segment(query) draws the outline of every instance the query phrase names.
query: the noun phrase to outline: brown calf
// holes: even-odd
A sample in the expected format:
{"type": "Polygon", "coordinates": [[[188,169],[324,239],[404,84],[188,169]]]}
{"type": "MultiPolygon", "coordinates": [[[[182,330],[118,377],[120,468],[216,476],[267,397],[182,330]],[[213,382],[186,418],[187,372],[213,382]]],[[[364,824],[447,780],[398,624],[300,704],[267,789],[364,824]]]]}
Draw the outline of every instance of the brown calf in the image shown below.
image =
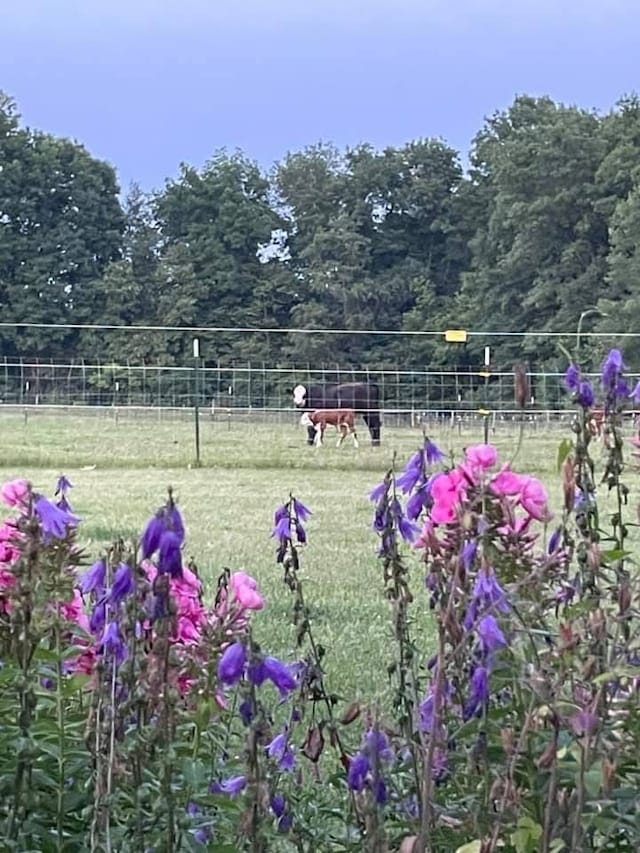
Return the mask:
{"type": "Polygon", "coordinates": [[[587,427],[593,438],[598,439],[602,438],[603,434],[604,419],[605,415],[603,408],[595,408],[590,414],[587,423],[587,427]]]}
{"type": "Polygon", "coordinates": [[[300,423],[305,426],[314,428],[316,432],[314,444],[318,447],[322,445],[324,433],[328,425],[333,425],[340,434],[336,447],[340,447],[345,438],[350,434],[354,437],[354,447],[359,447],[355,425],[355,415],[353,409],[324,409],[303,413],[300,423]]]}

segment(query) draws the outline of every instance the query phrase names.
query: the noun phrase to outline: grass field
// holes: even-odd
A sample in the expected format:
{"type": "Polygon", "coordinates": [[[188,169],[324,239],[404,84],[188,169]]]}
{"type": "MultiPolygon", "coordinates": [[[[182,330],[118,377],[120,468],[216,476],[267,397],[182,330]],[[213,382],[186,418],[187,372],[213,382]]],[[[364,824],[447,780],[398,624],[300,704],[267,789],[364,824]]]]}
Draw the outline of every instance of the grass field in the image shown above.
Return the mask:
{"type": "MultiPolygon", "coordinates": [[[[57,476],[63,472],[73,481],[72,505],[82,519],[82,540],[90,558],[115,537],[138,536],[149,515],[164,501],[168,484],[174,487],[187,527],[186,555],[194,557],[210,595],[223,568],[243,569],[256,577],[267,598],[267,609],[254,621],[258,638],[275,655],[293,654],[293,630],[288,619],[290,602],[275,560],[275,545],[270,537],[273,509],[293,492],[315,512],[308,524],[309,543],[303,554],[303,571],[307,600],[312,604],[314,631],[326,647],[330,689],[350,698],[382,696],[386,688],[385,669],[389,654],[389,614],[383,597],[376,538],[371,529],[372,509],[366,495],[381,479],[395,452],[401,465],[422,441],[420,430],[384,430],[382,448],[372,449],[364,439],[358,451],[349,444],[337,451],[331,438],[322,449],[306,447],[302,427],[202,422],[202,467],[194,469],[193,428],[192,422],[106,416],[67,415],[0,415],[3,481],[17,476],[29,478],[36,489],[51,494],[57,476]]],[[[558,507],[559,483],[556,471],[557,445],[565,433],[554,431],[526,434],[515,467],[540,477],[549,487],[553,506],[558,507]]],[[[464,446],[482,441],[481,425],[461,432],[443,427],[431,436],[445,452],[459,454],[464,446]]],[[[507,460],[517,446],[517,425],[502,426],[491,438],[507,460]]],[[[427,649],[432,635],[426,597],[417,596],[413,614],[427,649]]],[[[630,478],[632,507],[637,504],[636,475],[630,478]]],[[[416,586],[419,590],[420,566],[414,557],[416,586]]]]}

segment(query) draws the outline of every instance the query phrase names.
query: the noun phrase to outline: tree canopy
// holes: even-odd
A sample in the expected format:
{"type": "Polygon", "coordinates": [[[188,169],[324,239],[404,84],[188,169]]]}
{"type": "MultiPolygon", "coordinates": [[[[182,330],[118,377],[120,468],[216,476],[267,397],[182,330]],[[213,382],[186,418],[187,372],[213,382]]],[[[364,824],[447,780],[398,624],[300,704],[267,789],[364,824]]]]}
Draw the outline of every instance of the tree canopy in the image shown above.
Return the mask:
{"type": "MultiPolygon", "coordinates": [[[[280,336],[213,333],[202,336],[207,360],[302,364],[323,362],[355,367],[419,367],[476,362],[485,340],[479,336],[463,349],[445,345],[442,336],[408,339],[360,334],[368,330],[443,331],[450,327],[505,333],[531,330],[574,335],[581,313],[586,326],[609,334],[633,330],[640,296],[640,100],[630,95],[604,115],[540,98],[519,95],[508,109],[489,116],[473,141],[466,173],[459,153],[439,139],[420,139],[378,151],[367,143],[343,150],[322,143],[288,155],[267,174],[241,152],[218,151],[200,168],[186,165],[158,191],[147,195],[134,185],[122,198],[114,169],[74,142],[24,127],[12,98],[0,93],[0,306],[4,323],[56,323],[57,329],[4,328],[0,334],[3,356],[182,364],[190,353],[190,337],[180,331],[98,332],[63,326],[95,323],[150,326],[273,327],[284,330],[280,336]],[[355,334],[304,337],[286,332],[299,328],[344,329],[355,334]]],[[[497,364],[525,357],[543,367],[559,361],[555,339],[491,336],[497,364]]],[[[626,356],[640,366],[640,341],[628,338],[626,356]]],[[[592,343],[584,351],[595,359],[602,348],[592,343]]]]}

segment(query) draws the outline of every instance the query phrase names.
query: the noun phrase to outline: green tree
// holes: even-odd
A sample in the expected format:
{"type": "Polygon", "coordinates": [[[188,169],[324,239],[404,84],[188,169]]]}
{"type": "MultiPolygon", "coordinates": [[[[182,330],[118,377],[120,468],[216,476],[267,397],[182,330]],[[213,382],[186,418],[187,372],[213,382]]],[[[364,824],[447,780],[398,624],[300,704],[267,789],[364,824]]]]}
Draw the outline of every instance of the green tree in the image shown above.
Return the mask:
{"type": "MultiPolygon", "coordinates": [[[[475,139],[472,157],[472,180],[485,211],[471,244],[472,255],[471,271],[463,277],[461,306],[465,309],[467,321],[474,329],[506,330],[574,331],[581,311],[598,299],[604,279],[608,241],[606,215],[597,209],[598,191],[594,180],[608,148],[600,119],[592,113],[556,104],[548,98],[518,97],[508,111],[494,115],[475,139]]],[[[556,357],[554,341],[514,338],[500,341],[499,356],[505,363],[529,354],[539,361],[556,357]]]]}
{"type": "MultiPolygon", "coordinates": [[[[124,219],[118,199],[118,187],[113,169],[107,164],[92,158],[84,148],[67,140],[21,128],[14,103],[4,95],[0,103],[0,295],[4,320],[14,322],[81,323],[96,319],[94,284],[108,265],[120,255],[124,219]]],[[[8,354],[69,357],[74,354],[77,334],[70,331],[27,330],[4,335],[4,350],[8,354]]]]}

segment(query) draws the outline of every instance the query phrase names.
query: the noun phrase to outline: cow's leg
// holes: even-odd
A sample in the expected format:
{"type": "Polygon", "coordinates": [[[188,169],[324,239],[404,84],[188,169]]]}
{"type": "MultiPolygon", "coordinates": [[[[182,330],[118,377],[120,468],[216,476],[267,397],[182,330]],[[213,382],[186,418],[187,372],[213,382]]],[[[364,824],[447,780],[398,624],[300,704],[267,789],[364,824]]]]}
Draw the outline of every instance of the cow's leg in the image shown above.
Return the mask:
{"type": "Polygon", "coordinates": [[[307,446],[313,446],[315,442],[316,434],[316,429],[313,425],[307,426],[307,446]]]}
{"type": "Polygon", "coordinates": [[[318,423],[315,428],[316,433],[315,436],[315,443],[316,447],[320,447],[323,443],[323,439],[324,427],[322,423],[318,423]]]}
{"type": "Polygon", "coordinates": [[[381,422],[380,413],[377,411],[368,411],[363,414],[363,418],[368,427],[371,438],[371,442],[373,447],[381,445],[380,444],[381,422]]]}
{"type": "Polygon", "coordinates": [[[348,426],[343,423],[337,425],[337,429],[339,433],[338,441],[336,446],[339,448],[342,444],[348,432],[348,426]]]}
{"type": "Polygon", "coordinates": [[[354,447],[357,448],[359,447],[358,439],[357,438],[357,433],[354,425],[352,429],[352,434],[354,443],[354,447]]]}

